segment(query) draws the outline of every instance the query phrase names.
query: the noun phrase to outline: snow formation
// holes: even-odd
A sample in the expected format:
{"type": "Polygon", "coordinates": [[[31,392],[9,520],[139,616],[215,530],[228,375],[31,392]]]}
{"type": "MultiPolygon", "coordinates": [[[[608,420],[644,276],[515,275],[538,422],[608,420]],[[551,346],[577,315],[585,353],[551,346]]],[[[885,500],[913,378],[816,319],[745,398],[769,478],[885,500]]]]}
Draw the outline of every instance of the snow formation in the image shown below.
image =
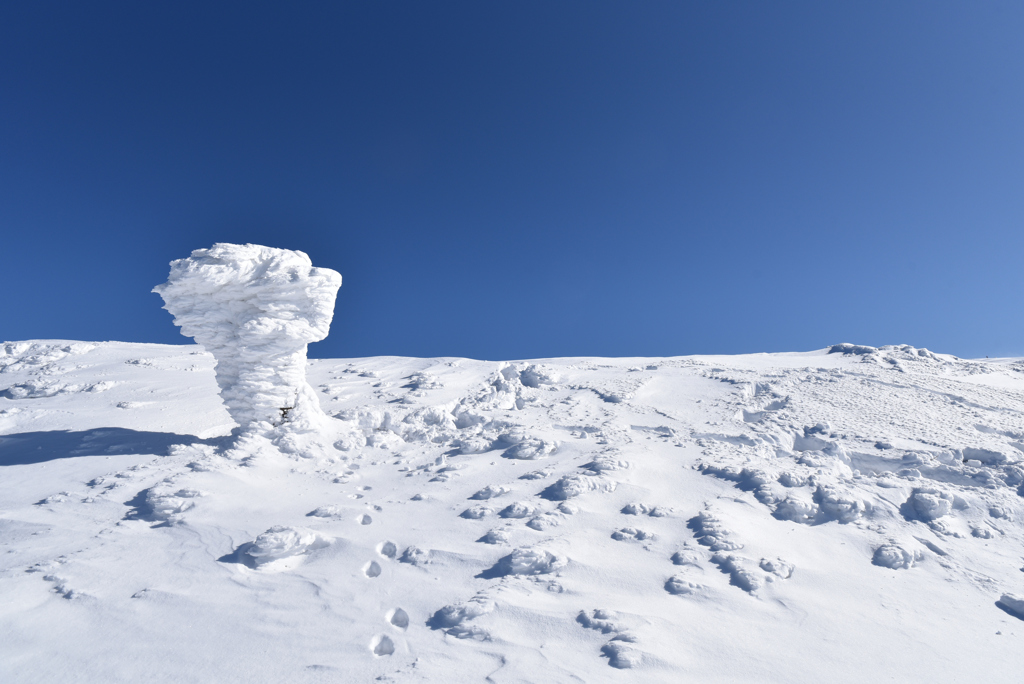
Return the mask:
{"type": "Polygon", "coordinates": [[[172,261],[169,281],[154,288],[184,335],[193,338],[215,357],[217,383],[230,415],[243,428],[259,422],[275,426],[287,423],[298,428],[321,428],[327,419],[305,377],[307,344],[327,337],[342,276],[333,270],[314,267],[304,252],[248,244],[242,245],[219,243],[208,249],[194,250],[189,258],[172,261]]]}
{"type": "Polygon", "coordinates": [[[667,682],[1020,682],[1024,659],[1024,359],[965,360],[909,347],[839,346],[808,353],[634,359],[577,358],[499,363],[461,359],[376,358],[308,361],[305,375],[331,425],[314,455],[285,451],[261,429],[239,438],[219,396],[213,357],[199,347],[31,340],[0,345],[0,681],[12,684],[65,681],[108,682],[667,682]]]}

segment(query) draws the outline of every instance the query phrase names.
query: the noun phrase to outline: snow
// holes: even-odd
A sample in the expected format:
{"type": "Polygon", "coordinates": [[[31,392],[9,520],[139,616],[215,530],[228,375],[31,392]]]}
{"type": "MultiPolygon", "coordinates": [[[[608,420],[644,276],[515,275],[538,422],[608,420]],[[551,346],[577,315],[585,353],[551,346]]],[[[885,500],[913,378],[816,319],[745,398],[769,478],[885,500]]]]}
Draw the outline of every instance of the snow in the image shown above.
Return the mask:
{"type": "Polygon", "coordinates": [[[172,261],[169,281],[154,288],[184,335],[193,338],[216,358],[216,379],[229,414],[243,428],[262,421],[276,426],[288,421],[300,427],[323,428],[326,417],[305,377],[307,344],[326,338],[333,315],[336,294],[341,284],[341,275],[329,269],[315,268],[304,252],[253,245],[218,243],[211,248],[194,250],[189,258],[172,261]]]}
{"type": "Polygon", "coordinates": [[[326,332],[336,280],[295,253],[217,252],[217,247],[179,263],[163,293],[183,330],[204,344],[178,346],[39,340],[0,345],[0,681],[434,682],[697,681],[704,682],[1019,681],[1024,656],[1024,359],[966,360],[913,348],[842,345],[806,353],[635,359],[568,358],[513,362],[388,357],[306,361],[305,343],[326,332]],[[227,323],[273,319],[266,353],[246,356],[227,323]],[[283,386],[308,393],[307,421],[279,421],[283,386]],[[248,303],[204,308],[188,297],[219,288],[248,303]],[[268,383],[248,404],[237,389],[268,383]],[[268,292],[282,307],[258,308],[268,292]]]}

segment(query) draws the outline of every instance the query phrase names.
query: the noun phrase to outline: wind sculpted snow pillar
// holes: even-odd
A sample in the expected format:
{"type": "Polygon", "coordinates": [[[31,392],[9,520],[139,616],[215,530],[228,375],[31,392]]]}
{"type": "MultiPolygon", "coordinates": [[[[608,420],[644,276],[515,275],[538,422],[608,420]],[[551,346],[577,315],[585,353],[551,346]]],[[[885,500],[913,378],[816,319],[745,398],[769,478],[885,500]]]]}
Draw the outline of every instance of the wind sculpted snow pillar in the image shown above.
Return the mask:
{"type": "Polygon", "coordinates": [[[308,343],[327,337],[342,276],[333,270],[313,267],[306,253],[251,244],[241,245],[218,243],[211,248],[194,250],[189,258],[173,261],[167,282],[154,288],[184,335],[193,338],[217,359],[215,370],[221,396],[231,416],[244,429],[260,423],[314,431],[328,420],[305,376],[308,343]]]}

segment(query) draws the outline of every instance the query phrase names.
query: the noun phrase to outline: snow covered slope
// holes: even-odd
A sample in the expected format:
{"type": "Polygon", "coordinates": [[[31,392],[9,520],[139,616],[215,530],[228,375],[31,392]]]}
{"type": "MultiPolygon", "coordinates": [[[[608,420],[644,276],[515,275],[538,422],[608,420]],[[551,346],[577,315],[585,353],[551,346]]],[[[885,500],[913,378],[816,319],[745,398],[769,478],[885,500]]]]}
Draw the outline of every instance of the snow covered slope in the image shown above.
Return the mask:
{"type": "Polygon", "coordinates": [[[269,437],[246,439],[227,449],[233,424],[217,393],[212,358],[197,347],[31,340],[0,346],[0,680],[7,682],[573,682],[865,682],[1020,682],[1024,667],[1024,361],[967,361],[908,347],[873,348],[842,345],[811,353],[657,359],[559,359],[508,364],[458,359],[378,358],[310,361],[307,374],[333,424],[327,455],[292,444],[284,454],[269,437]]]}

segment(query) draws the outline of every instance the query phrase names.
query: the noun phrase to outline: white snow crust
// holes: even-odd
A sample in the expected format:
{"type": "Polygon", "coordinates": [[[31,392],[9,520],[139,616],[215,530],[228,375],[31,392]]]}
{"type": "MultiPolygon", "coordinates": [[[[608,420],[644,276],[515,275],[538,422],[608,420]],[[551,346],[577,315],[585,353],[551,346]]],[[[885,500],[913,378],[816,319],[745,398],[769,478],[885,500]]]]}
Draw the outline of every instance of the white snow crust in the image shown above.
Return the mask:
{"type": "Polygon", "coordinates": [[[242,245],[219,243],[208,249],[194,250],[189,258],[172,261],[169,281],[155,288],[184,335],[192,338],[216,358],[216,378],[229,413],[242,428],[261,422],[276,425],[288,422],[299,428],[323,428],[326,417],[305,377],[307,344],[327,337],[342,276],[328,268],[315,268],[304,252],[248,244],[242,245]]]}
{"type": "Polygon", "coordinates": [[[1021,359],[966,360],[905,346],[841,345],[809,353],[630,359],[573,358],[503,363],[456,359],[373,358],[305,361],[304,342],[325,334],[337,280],[294,253],[218,247],[178,263],[163,293],[185,332],[205,342],[202,347],[40,340],[0,344],[0,681],[7,682],[801,682],[1019,682],[1024,663],[1024,363],[1021,359]],[[285,439],[274,413],[293,398],[272,388],[283,379],[310,402],[302,438],[285,439]],[[228,309],[253,329],[281,332],[256,354],[229,324],[228,309]],[[241,387],[260,398],[246,404],[241,387]]]}

